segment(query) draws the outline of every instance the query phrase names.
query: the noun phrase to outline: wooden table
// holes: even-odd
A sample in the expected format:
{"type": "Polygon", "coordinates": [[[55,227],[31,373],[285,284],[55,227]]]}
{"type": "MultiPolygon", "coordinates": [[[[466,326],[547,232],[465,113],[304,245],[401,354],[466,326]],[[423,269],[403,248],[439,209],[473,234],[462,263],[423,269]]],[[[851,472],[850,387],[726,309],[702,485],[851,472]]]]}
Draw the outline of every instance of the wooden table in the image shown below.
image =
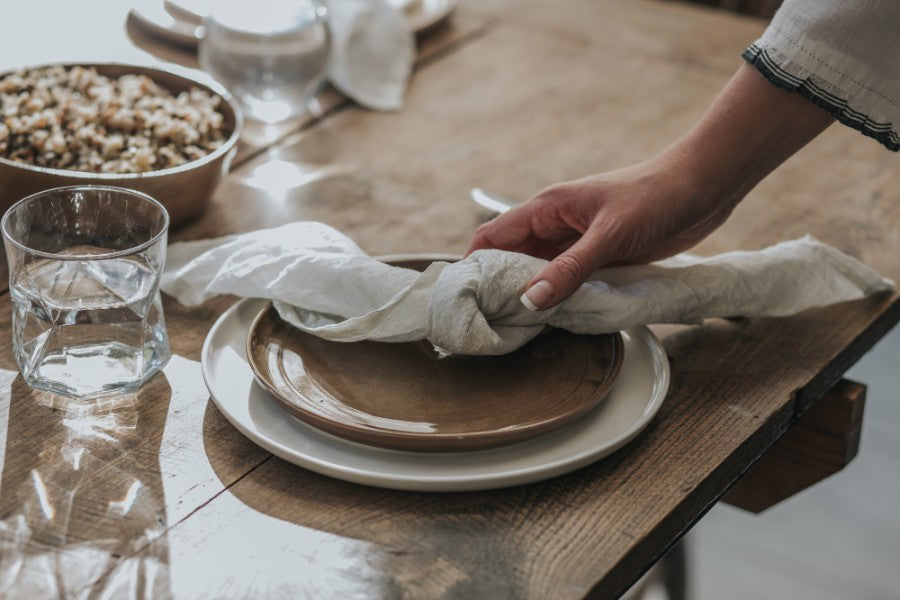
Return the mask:
{"type": "MultiPolygon", "coordinates": [[[[164,372],[138,393],[80,415],[52,395],[31,391],[17,373],[8,342],[0,347],[0,574],[0,595],[5,597],[344,598],[614,598],[664,554],[900,317],[896,293],[779,319],[710,320],[698,327],[655,327],[671,360],[672,386],[657,418],[632,444],[590,467],[541,483],[488,492],[445,494],[411,493],[363,487],[314,474],[272,456],[236,432],[209,399],[198,363],[201,343],[213,322],[235,299],[221,297],[195,309],[165,300],[174,357],[164,372]]],[[[328,90],[322,94],[322,114],[267,142],[247,143],[205,217],[173,233],[173,239],[202,238],[300,220],[320,220],[344,230],[372,254],[400,252],[461,252],[484,215],[466,197],[472,185],[522,199],[553,182],[625,165],[658,152],[693,123],[740,62],[739,52],[764,30],[761,21],[674,3],[628,0],[465,0],[448,22],[419,40],[421,55],[403,110],[393,113],[368,112],[328,90]],[[268,174],[279,168],[291,175],[275,184],[268,174]]],[[[757,248],[810,233],[900,281],[900,173],[896,156],[843,126],[834,126],[755,189],[723,227],[696,249],[702,253],[757,248]]],[[[32,0],[13,8],[0,48],[3,66],[75,59],[153,60],[140,46],[184,64],[194,59],[125,26],[127,9],[116,0],[69,3],[32,0]]],[[[9,302],[0,304],[0,332],[10,339],[9,302]]]]}

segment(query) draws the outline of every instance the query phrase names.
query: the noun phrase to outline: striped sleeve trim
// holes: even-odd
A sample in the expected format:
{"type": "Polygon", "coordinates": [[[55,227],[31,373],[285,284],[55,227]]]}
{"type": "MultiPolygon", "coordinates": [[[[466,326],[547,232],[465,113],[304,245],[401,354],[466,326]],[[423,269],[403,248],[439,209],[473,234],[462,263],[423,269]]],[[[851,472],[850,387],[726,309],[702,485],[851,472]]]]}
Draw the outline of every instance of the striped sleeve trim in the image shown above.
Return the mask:
{"type": "Polygon", "coordinates": [[[810,77],[803,77],[790,73],[781,67],[768,51],[755,42],[743,52],[742,57],[755,68],[773,84],[780,88],[798,93],[825,110],[842,123],[876,140],[893,152],[900,151],[900,134],[894,130],[891,123],[874,121],[867,115],[849,107],[846,98],[827,90],[810,77]]]}

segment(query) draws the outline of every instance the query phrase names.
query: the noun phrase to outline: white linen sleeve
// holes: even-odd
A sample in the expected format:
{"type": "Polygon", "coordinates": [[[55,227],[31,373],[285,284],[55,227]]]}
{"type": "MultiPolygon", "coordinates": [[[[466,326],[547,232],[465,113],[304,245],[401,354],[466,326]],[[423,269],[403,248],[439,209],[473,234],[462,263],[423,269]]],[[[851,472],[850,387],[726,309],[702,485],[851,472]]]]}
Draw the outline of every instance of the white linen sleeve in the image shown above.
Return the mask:
{"type": "Polygon", "coordinates": [[[830,113],[839,121],[875,139],[892,151],[900,150],[900,27],[900,0],[785,0],[761,38],[744,51],[743,58],[755,67],[773,84],[799,93],[830,113]]]}

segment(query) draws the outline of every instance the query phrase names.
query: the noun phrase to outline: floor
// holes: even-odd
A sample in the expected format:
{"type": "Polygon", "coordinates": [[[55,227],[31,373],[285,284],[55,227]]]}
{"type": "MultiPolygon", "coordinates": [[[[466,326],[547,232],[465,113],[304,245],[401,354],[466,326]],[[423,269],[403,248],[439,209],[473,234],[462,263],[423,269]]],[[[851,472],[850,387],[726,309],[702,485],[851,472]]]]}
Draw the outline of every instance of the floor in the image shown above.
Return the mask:
{"type": "Polygon", "coordinates": [[[900,600],[900,327],[896,327],[845,376],[869,386],[860,449],[854,461],[839,473],[757,516],[720,503],[687,536],[689,600],[756,600],[760,598],[802,600],[900,600]]]}

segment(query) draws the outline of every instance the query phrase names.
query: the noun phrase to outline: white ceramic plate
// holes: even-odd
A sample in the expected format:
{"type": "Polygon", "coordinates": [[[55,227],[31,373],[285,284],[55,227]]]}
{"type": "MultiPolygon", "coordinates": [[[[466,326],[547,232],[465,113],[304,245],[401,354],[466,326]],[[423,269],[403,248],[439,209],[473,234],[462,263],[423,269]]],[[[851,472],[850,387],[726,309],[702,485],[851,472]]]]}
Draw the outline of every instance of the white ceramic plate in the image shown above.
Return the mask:
{"type": "Polygon", "coordinates": [[[543,437],[496,449],[454,453],[420,453],[391,450],[362,445],[329,435],[303,423],[286,412],[255,381],[244,351],[250,324],[265,304],[262,300],[242,300],[225,312],[210,329],[201,353],[202,372],[213,401],[232,424],[255,443],[283,459],[318,473],[353,482],[387,488],[423,491],[461,491],[500,488],[542,480],[572,471],[596,461],[626,444],[648,425],[662,404],[669,385],[669,368],[667,358],[658,340],[648,329],[641,327],[622,332],[625,358],[617,380],[606,400],[581,419],[543,437]]]}
{"type": "MultiPolygon", "coordinates": [[[[199,40],[197,26],[202,20],[201,10],[207,4],[202,0],[134,0],[130,13],[137,23],[154,34],[166,40],[183,46],[196,47],[199,40]]],[[[413,32],[421,32],[437,24],[451,14],[458,4],[460,0],[420,0],[418,4],[404,13],[413,32]]]]}

